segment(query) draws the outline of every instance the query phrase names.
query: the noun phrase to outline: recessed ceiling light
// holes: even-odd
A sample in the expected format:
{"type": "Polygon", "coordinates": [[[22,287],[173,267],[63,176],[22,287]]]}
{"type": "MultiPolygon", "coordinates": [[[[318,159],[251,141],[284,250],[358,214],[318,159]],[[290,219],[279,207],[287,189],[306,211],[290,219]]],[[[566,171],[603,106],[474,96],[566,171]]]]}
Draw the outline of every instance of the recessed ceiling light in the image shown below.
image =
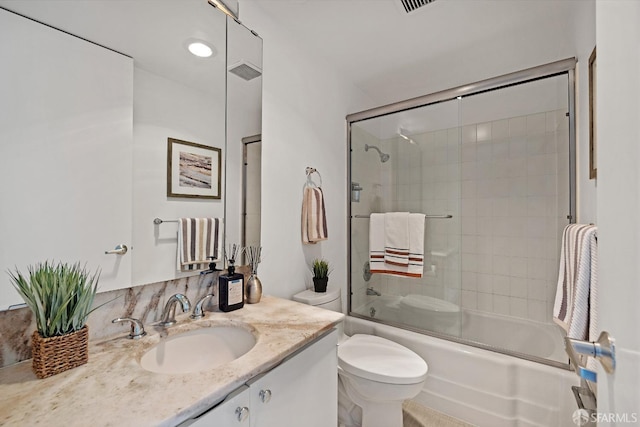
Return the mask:
{"type": "Polygon", "coordinates": [[[196,41],[189,43],[187,47],[189,51],[194,55],[203,58],[209,57],[213,55],[213,50],[210,46],[205,43],[201,41],[196,41]]]}

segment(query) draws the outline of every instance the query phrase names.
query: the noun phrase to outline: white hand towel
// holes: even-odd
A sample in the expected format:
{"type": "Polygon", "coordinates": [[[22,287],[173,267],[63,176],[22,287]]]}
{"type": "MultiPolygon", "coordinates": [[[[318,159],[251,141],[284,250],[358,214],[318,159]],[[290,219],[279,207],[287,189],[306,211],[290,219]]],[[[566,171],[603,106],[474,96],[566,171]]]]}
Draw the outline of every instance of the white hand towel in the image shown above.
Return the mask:
{"type": "Polygon", "coordinates": [[[207,268],[208,263],[222,260],[223,218],[180,218],[178,221],[178,239],[177,262],[177,270],[182,271],[198,270],[207,268]]]}
{"type": "Polygon", "coordinates": [[[558,281],[553,313],[553,320],[564,329],[569,337],[584,340],[597,338],[597,321],[598,317],[597,308],[597,242],[596,237],[597,229],[594,225],[569,224],[563,233],[558,281]]]}
{"type": "Polygon", "coordinates": [[[411,277],[422,277],[424,266],[424,246],[425,214],[417,213],[411,213],[409,217],[409,262],[407,268],[407,272],[411,274],[411,277]]]}
{"type": "Polygon", "coordinates": [[[390,212],[385,214],[385,235],[384,260],[386,264],[393,266],[407,266],[409,263],[409,212],[390,212]]]}
{"type": "Polygon", "coordinates": [[[382,273],[386,272],[386,268],[384,260],[385,228],[385,214],[377,213],[372,213],[370,216],[369,233],[369,255],[370,269],[372,273],[382,273]]]}
{"type": "Polygon", "coordinates": [[[409,246],[410,255],[408,255],[409,260],[407,266],[394,265],[385,262],[385,254],[384,250],[385,242],[385,214],[371,214],[370,219],[369,241],[370,247],[370,270],[372,274],[384,274],[414,278],[421,278],[423,274],[424,258],[424,228],[425,214],[412,214],[408,215],[408,221],[410,229],[409,246]]]}

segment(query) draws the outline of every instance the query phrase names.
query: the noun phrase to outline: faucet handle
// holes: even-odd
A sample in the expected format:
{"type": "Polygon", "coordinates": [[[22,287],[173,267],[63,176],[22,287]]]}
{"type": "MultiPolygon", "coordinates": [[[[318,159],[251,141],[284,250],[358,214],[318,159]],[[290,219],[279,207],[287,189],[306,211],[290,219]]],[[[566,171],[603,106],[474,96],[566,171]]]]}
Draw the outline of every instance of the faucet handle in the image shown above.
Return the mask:
{"type": "Polygon", "coordinates": [[[204,296],[195,304],[193,312],[191,316],[190,315],[191,319],[199,319],[203,317],[204,317],[203,306],[204,302],[215,295],[212,293],[204,296]]]}
{"type": "Polygon", "coordinates": [[[130,322],[131,330],[129,336],[130,339],[139,339],[146,335],[143,324],[140,320],[134,318],[126,317],[121,318],[112,319],[112,323],[116,323],[128,321],[130,322]]]}

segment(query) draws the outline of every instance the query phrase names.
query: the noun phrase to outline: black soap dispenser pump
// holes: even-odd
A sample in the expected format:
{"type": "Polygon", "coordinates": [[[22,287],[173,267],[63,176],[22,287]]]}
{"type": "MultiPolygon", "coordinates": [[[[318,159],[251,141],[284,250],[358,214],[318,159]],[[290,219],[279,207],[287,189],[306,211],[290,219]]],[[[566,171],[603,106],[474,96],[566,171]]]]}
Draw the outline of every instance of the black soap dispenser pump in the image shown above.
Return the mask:
{"type": "Polygon", "coordinates": [[[219,297],[219,309],[224,312],[228,312],[242,308],[245,302],[244,295],[244,275],[235,272],[235,256],[237,253],[237,248],[234,243],[229,260],[228,273],[225,275],[219,275],[219,289],[218,293],[219,297]]]}

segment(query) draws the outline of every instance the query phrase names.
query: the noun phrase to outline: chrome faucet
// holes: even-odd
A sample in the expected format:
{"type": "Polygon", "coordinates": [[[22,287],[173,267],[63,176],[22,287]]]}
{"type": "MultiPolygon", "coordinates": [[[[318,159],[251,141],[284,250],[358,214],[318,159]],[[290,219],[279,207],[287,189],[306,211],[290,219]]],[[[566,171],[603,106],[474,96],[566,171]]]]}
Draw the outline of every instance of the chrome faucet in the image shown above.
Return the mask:
{"type": "Polygon", "coordinates": [[[370,295],[370,296],[374,295],[377,296],[381,296],[381,293],[377,291],[372,287],[368,287],[366,290],[366,295],[370,295]]]}
{"type": "Polygon", "coordinates": [[[165,306],[162,315],[162,319],[159,325],[166,327],[170,326],[176,323],[175,316],[176,306],[179,301],[183,312],[190,311],[191,305],[188,299],[185,295],[178,293],[170,297],[165,306]]]}
{"type": "Polygon", "coordinates": [[[203,317],[204,317],[203,306],[204,302],[208,299],[214,296],[215,295],[211,293],[204,296],[199,300],[197,302],[194,307],[193,312],[190,317],[190,318],[195,319],[199,319],[203,317]]]}

